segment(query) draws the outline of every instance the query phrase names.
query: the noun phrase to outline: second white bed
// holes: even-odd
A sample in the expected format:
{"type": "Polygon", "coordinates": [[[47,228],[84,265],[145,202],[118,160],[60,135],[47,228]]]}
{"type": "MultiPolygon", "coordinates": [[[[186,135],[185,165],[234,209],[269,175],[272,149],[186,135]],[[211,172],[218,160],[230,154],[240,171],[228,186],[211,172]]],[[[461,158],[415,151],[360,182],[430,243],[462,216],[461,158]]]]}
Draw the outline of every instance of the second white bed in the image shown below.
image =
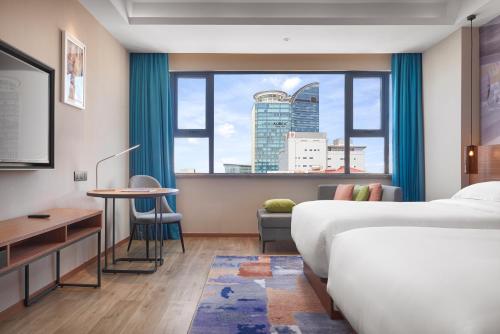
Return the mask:
{"type": "Polygon", "coordinates": [[[472,333],[479,334],[500,333],[500,230],[484,230],[402,227],[379,227],[353,230],[337,235],[332,246],[328,290],[336,304],[356,331],[361,334],[393,334],[398,333],[459,334],[472,333]]]}

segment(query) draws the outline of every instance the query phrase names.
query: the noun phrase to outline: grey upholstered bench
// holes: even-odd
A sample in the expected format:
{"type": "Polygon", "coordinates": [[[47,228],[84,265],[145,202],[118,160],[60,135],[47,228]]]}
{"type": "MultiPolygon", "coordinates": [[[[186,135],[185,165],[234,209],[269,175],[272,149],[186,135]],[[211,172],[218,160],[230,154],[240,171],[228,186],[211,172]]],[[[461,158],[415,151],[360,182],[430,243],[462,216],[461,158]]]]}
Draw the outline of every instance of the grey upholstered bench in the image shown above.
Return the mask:
{"type": "Polygon", "coordinates": [[[262,252],[265,252],[265,246],[266,242],[272,241],[285,240],[292,240],[291,233],[291,221],[292,213],[271,213],[262,208],[257,210],[257,214],[259,233],[262,244],[262,252]]]}
{"type": "MultiPolygon", "coordinates": [[[[291,233],[291,223],[292,213],[270,213],[262,208],[257,210],[257,215],[259,234],[260,239],[262,243],[262,251],[265,252],[265,243],[271,241],[288,240],[292,240],[291,233]]],[[[401,189],[398,187],[382,185],[382,201],[392,201],[397,202],[401,201],[402,197],[401,189]]],[[[318,200],[329,200],[333,199],[337,186],[338,185],[327,184],[318,186],[318,200]]]]}

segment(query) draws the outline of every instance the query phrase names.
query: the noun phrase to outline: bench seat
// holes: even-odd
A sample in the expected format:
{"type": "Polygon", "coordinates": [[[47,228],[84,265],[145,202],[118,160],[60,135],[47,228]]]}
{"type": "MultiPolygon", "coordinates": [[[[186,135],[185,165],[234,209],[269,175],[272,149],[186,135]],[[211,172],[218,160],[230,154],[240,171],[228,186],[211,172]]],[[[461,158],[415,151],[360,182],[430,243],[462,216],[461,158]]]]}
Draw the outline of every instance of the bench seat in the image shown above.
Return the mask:
{"type": "Polygon", "coordinates": [[[291,223],[292,213],[271,213],[262,208],[257,210],[257,216],[259,232],[260,238],[262,242],[262,251],[265,252],[265,246],[266,242],[272,241],[285,240],[292,240],[291,233],[291,223]]]}

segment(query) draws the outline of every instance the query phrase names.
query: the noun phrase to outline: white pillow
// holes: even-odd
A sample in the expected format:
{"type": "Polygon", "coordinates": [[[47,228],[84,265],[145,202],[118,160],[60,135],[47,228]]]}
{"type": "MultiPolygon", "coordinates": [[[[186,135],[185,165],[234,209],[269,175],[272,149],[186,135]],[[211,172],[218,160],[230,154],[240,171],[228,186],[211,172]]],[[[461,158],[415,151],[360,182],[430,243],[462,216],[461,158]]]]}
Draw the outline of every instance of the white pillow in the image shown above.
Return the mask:
{"type": "Polygon", "coordinates": [[[471,185],[462,189],[453,195],[452,199],[470,199],[500,202],[500,181],[490,181],[488,182],[484,182],[471,185]]]}

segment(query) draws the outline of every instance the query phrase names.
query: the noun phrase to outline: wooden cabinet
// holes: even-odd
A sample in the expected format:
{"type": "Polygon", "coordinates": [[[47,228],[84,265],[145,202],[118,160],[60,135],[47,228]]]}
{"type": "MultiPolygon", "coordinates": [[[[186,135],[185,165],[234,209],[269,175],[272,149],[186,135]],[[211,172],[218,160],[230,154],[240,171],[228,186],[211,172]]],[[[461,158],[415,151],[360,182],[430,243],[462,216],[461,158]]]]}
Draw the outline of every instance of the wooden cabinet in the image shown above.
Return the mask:
{"type": "Polygon", "coordinates": [[[97,232],[101,229],[102,219],[102,210],[74,209],[61,209],[46,210],[42,213],[50,214],[50,218],[34,218],[20,217],[3,221],[0,221],[0,252],[5,250],[6,264],[4,267],[0,261],[0,274],[10,271],[67,246],[72,243],[82,239],[97,232]]]}
{"type": "Polygon", "coordinates": [[[77,286],[100,287],[100,266],[98,261],[97,278],[97,284],[60,283],[60,250],[70,245],[93,235],[97,235],[97,259],[100,260],[100,234],[102,223],[102,210],[77,209],[59,208],[42,212],[50,215],[50,218],[30,218],[26,216],[0,221],[0,276],[24,266],[25,272],[25,305],[30,305],[33,301],[29,294],[29,264],[38,259],[56,252],[56,284],[45,291],[50,291],[57,287],[66,286],[77,286]]]}

